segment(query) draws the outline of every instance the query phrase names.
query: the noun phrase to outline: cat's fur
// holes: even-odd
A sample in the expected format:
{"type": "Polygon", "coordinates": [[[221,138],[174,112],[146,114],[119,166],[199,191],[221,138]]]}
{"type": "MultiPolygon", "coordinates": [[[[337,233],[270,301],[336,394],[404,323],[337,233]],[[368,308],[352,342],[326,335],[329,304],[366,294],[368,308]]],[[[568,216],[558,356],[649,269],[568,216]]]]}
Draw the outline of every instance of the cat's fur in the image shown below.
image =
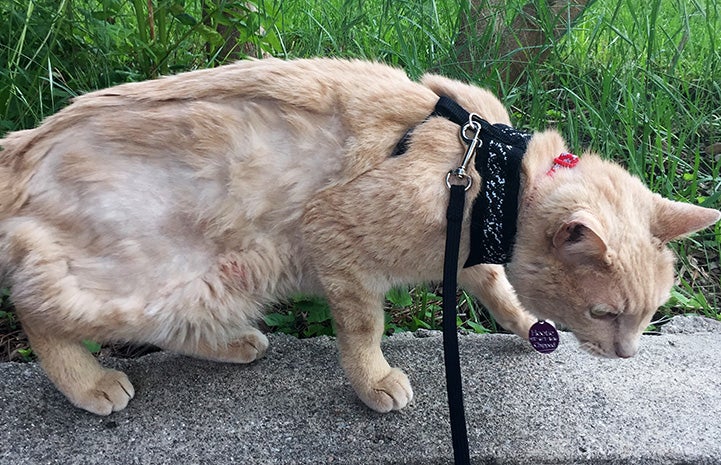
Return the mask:
{"type": "MultiPolygon", "coordinates": [[[[410,384],[403,372],[388,365],[379,348],[383,330],[382,298],[390,286],[441,279],[447,202],[446,173],[458,165],[464,152],[457,125],[441,117],[427,118],[440,95],[447,95],[490,122],[511,124],[503,105],[487,91],[434,75],[412,83],[402,71],[367,62],[319,59],[284,62],[277,60],[249,61],[147,82],[128,84],[84,95],[36,129],[9,133],[0,146],[0,263],[24,329],[48,376],[74,405],[102,415],[124,408],[135,391],[124,373],[102,368],[81,343],[82,339],[148,342],[176,352],[219,361],[248,363],[264,355],[269,342],[253,325],[266,305],[298,292],[322,294],[328,298],[336,325],[342,365],[359,397],[370,407],[381,412],[402,408],[413,398],[410,384]],[[406,154],[388,157],[404,132],[415,126],[406,154]]],[[[566,144],[555,131],[535,133],[524,160],[518,238],[508,275],[525,307],[538,316],[562,322],[574,331],[587,349],[604,356],[631,356],[654,310],[666,299],[673,280],[671,252],[664,245],[671,239],[717,222],[720,212],[661,199],[616,165],[587,153],[576,168],[545,174],[566,144]]],[[[535,318],[523,310],[501,266],[480,265],[460,270],[460,284],[479,298],[503,326],[524,337],[535,318]]],[[[482,184],[472,167],[467,211],[482,184]]],[[[461,245],[461,264],[468,253],[469,228],[466,220],[461,245]]]]}

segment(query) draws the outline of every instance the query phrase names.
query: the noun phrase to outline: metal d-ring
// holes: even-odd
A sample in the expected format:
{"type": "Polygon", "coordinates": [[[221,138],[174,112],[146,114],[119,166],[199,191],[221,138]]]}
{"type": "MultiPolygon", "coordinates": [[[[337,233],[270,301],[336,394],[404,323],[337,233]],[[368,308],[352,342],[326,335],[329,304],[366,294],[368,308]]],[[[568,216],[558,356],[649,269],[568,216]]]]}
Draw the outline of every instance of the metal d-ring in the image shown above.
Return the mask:
{"type": "Polygon", "coordinates": [[[452,185],[451,180],[451,176],[453,176],[460,182],[468,182],[464,187],[465,191],[469,190],[472,184],[472,178],[465,173],[466,172],[461,172],[462,168],[460,167],[455,169],[448,172],[446,176],[446,184],[448,189],[450,190],[452,185]]]}

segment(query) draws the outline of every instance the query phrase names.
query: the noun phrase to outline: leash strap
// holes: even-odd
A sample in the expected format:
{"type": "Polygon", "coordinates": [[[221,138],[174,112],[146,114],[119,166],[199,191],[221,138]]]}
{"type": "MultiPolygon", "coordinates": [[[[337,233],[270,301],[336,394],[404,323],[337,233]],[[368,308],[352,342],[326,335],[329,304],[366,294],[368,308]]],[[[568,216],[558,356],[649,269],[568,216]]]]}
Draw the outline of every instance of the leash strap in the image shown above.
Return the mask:
{"type": "Polygon", "coordinates": [[[454,184],[450,186],[450,198],[446,216],[447,220],[447,226],[443,278],[443,334],[444,356],[454,459],[455,465],[470,465],[470,458],[464,407],[456,319],[456,311],[457,303],[456,299],[457,285],[458,260],[465,200],[465,189],[463,185],[454,184]]]}

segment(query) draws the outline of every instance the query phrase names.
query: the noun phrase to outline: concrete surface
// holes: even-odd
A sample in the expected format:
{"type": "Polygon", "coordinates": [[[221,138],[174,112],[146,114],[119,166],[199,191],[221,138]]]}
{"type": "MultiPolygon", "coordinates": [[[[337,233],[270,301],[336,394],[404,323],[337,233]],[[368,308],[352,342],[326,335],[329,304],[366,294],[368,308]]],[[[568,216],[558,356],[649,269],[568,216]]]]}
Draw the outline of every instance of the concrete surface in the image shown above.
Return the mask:
{"type": "MultiPolygon", "coordinates": [[[[368,410],[357,399],[341,373],[332,339],[297,340],[283,335],[271,335],[271,349],[266,358],[249,366],[236,366],[195,360],[167,353],[154,353],[135,360],[108,359],[105,364],[127,371],[138,393],[127,409],[103,418],[75,409],[52,386],[36,364],[0,363],[0,464],[398,464],[444,464],[452,462],[440,334],[400,335],[384,341],[385,354],[394,364],[407,370],[417,396],[407,410],[383,415],[368,410]]],[[[550,355],[537,354],[516,337],[505,335],[461,336],[466,408],[474,464],[721,464],[721,327],[696,319],[671,323],[672,334],[643,337],[640,354],[631,360],[602,360],[578,351],[573,337],[563,333],[559,350],[550,355]]]]}

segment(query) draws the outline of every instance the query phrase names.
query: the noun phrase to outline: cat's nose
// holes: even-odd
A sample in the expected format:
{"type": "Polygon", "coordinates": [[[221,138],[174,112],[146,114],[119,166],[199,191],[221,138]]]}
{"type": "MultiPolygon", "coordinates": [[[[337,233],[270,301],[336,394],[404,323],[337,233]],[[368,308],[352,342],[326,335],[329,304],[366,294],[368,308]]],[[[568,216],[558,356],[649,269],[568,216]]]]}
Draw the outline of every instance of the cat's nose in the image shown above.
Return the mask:
{"type": "Polygon", "coordinates": [[[637,348],[636,344],[620,344],[616,343],[614,347],[616,356],[620,358],[630,358],[634,356],[637,352],[637,348]]]}

